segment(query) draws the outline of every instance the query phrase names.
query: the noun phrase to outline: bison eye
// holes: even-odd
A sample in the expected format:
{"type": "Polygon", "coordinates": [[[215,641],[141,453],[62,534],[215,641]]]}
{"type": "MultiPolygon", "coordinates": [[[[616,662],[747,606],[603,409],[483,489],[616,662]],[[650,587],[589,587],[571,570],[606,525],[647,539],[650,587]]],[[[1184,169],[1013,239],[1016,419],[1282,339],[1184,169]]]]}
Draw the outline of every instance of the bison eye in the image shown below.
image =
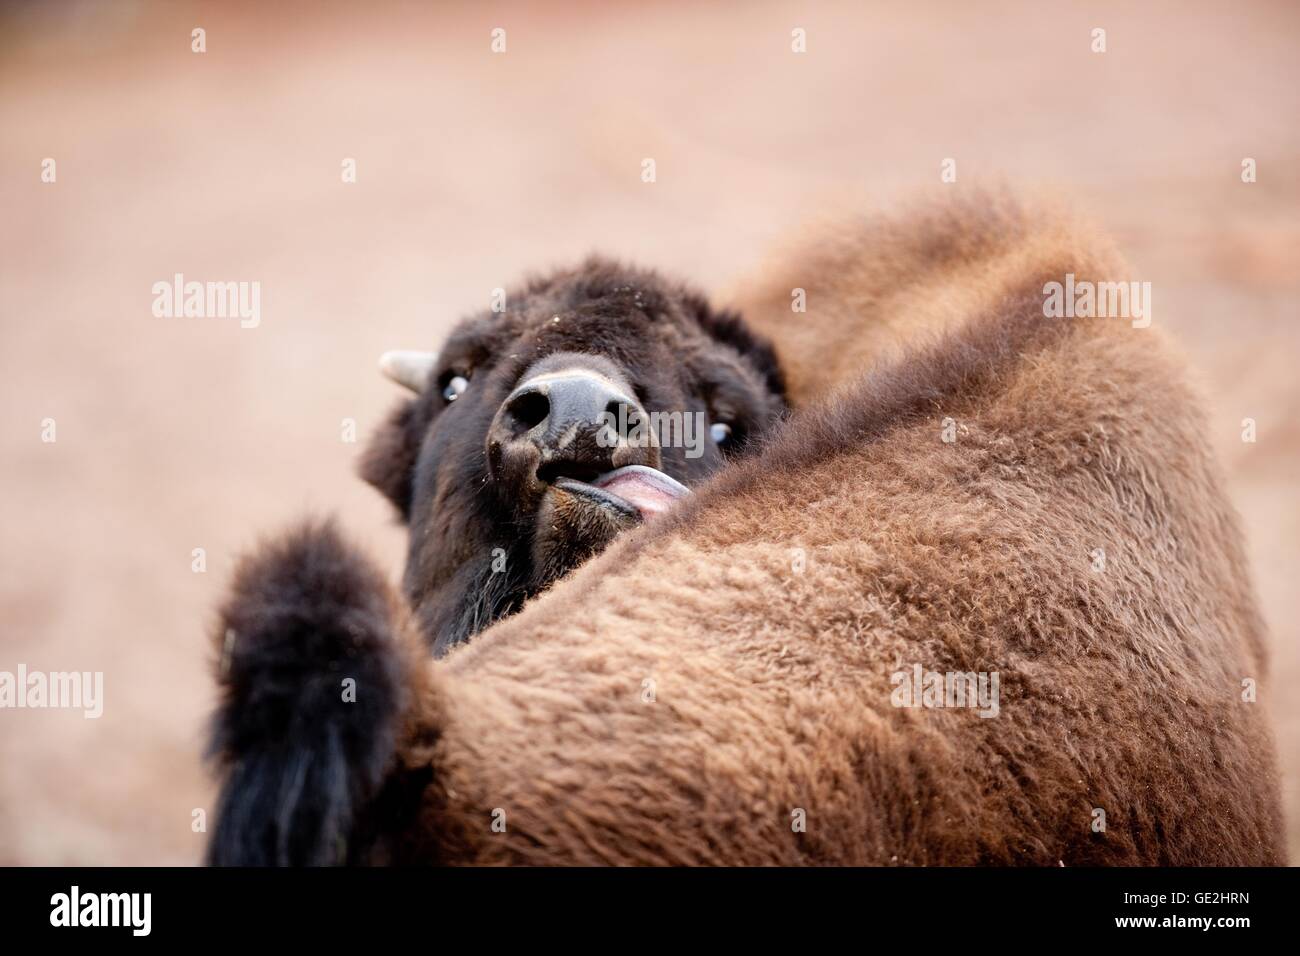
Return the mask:
{"type": "Polygon", "coordinates": [[[729,424],[722,422],[716,422],[710,425],[710,434],[711,438],[716,445],[722,446],[731,440],[732,428],[729,424]]]}
{"type": "Polygon", "coordinates": [[[444,399],[449,403],[454,401],[462,395],[468,387],[469,382],[467,378],[461,375],[456,375],[448,380],[442,392],[444,399]]]}

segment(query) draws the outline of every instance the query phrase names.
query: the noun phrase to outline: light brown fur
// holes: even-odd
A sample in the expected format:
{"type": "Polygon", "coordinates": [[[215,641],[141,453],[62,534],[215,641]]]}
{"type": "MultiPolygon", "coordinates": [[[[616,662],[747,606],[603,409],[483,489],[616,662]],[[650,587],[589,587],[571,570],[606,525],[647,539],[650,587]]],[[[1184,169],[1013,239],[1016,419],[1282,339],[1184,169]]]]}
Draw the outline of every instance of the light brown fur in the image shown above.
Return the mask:
{"type": "Polygon", "coordinates": [[[1133,329],[1126,319],[1044,319],[1041,286],[1072,271],[1079,279],[1136,279],[1107,245],[1062,216],[982,198],[849,225],[792,254],[740,303],[746,320],[776,341],[798,413],[759,456],[719,476],[673,517],[632,533],[520,612],[424,672],[403,765],[433,774],[414,827],[397,841],[396,859],[528,864],[1280,864],[1281,826],[1272,745],[1261,705],[1242,701],[1242,679],[1264,677],[1263,633],[1235,519],[1208,449],[1200,406],[1158,328],[1133,329]],[[969,709],[898,709],[891,704],[891,674],[917,663],[936,671],[999,671],[1001,715],[985,720],[969,709]],[[794,287],[807,289],[808,314],[789,311],[794,287]],[[944,418],[954,419],[957,441],[940,441],[944,418]],[[1094,808],[1105,810],[1106,832],[1093,832],[1094,808]],[[1106,570],[1092,570],[1095,548],[1105,548],[1106,570]],[[806,833],[791,828],[796,810],[806,812],[806,833]],[[505,833],[491,828],[495,810],[504,811],[505,833]]]}

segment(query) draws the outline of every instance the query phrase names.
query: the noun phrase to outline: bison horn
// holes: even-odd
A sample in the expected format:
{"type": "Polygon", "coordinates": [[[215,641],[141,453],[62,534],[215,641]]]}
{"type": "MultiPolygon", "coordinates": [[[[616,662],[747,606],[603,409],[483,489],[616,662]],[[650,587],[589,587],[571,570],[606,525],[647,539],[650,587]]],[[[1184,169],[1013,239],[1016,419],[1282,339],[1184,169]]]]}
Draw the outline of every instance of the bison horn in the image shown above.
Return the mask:
{"type": "Polygon", "coordinates": [[[380,358],[379,367],[383,374],[392,380],[418,393],[423,390],[437,359],[436,353],[432,352],[402,350],[386,351],[380,358]]]}

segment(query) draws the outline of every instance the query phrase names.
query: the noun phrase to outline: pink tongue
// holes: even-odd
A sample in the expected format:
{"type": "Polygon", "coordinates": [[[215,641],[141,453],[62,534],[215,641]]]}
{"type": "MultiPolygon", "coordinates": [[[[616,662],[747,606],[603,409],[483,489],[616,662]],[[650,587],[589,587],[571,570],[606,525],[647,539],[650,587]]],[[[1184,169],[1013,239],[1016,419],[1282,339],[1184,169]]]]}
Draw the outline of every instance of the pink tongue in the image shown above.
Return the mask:
{"type": "Polygon", "coordinates": [[[649,467],[640,465],[621,468],[601,476],[593,484],[625,500],[639,511],[643,517],[659,514],[669,509],[675,501],[689,494],[689,489],[665,474],[649,467]]]}

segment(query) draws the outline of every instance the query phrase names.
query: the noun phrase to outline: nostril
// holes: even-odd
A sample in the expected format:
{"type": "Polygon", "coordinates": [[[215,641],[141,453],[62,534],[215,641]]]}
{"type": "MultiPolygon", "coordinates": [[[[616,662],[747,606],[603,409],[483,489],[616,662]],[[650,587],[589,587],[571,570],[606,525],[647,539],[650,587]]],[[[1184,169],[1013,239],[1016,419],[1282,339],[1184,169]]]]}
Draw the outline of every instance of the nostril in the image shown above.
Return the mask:
{"type": "Polygon", "coordinates": [[[615,399],[608,403],[605,410],[605,415],[613,430],[621,437],[626,438],[630,430],[635,427],[640,417],[640,410],[636,405],[625,400],[615,399]]]}
{"type": "Polygon", "coordinates": [[[506,410],[522,425],[524,430],[530,430],[544,421],[550,413],[550,404],[546,396],[539,391],[529,391],[518,395],[510,400],[506,410]]]}

